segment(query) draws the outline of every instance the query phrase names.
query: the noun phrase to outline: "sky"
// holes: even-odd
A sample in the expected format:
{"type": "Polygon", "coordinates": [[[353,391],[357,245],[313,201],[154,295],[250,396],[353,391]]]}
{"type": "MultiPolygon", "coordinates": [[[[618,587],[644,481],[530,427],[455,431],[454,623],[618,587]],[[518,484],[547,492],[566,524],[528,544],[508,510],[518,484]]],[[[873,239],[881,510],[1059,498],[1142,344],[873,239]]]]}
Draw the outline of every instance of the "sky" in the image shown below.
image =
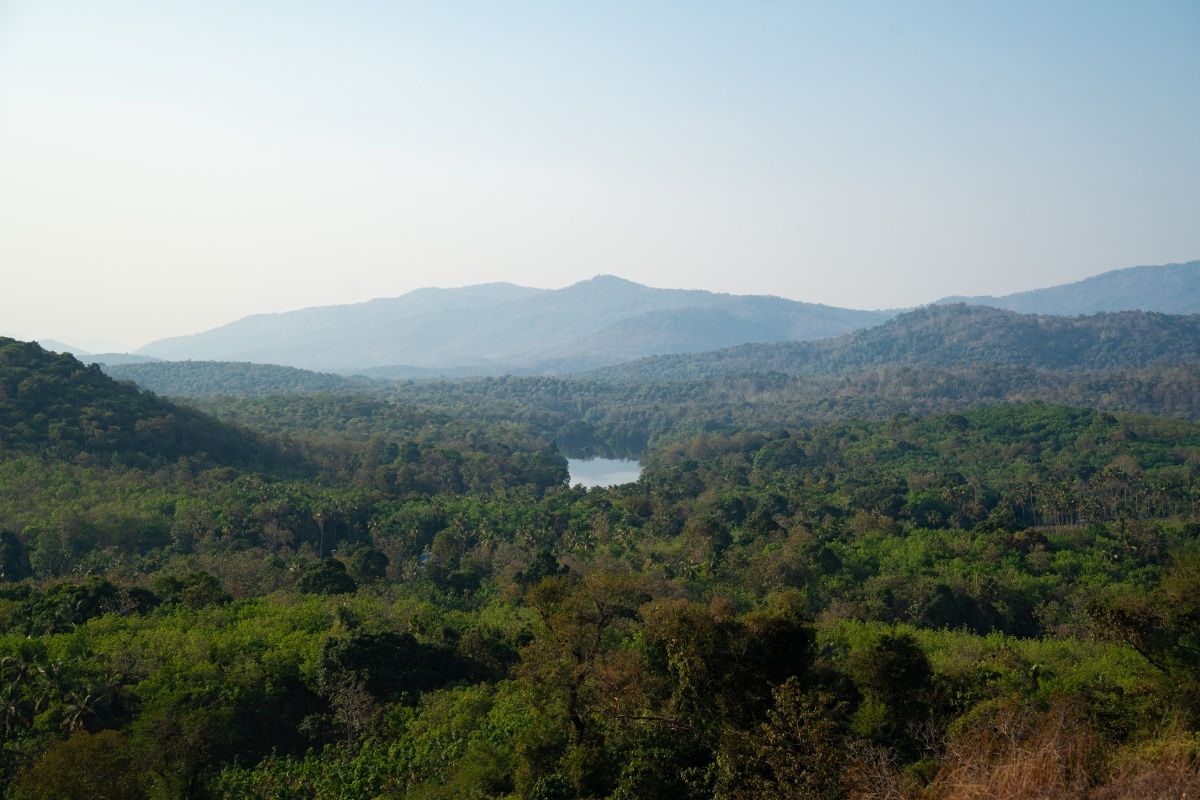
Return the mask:
{"type": "Polygon", "coordinates": [[[74,0],[0,0],[0,336],[58,339],[93,352],[134,349],[161,337],[202,331],[246,315],[398,295],[415,288],[503,281],[555,289],[604,272],[655,286],[760,294],[860,308],[910,307],[950,294],[1001,294],[1076,280],[1113,268],[1200,259],[1200,1],[1148,2],[828,2],[459,2],[74,0]]]}

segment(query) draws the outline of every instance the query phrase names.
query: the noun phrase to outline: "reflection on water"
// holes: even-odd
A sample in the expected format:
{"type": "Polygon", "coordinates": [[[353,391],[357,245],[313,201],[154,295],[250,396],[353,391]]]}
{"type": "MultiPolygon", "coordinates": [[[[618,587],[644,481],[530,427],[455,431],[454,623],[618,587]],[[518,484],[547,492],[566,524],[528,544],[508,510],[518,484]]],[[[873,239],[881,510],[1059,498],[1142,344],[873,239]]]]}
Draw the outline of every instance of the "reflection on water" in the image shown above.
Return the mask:
{"type": "Polygon", "coordinates": [[[586,459],[567,459],[571,485],[581,484],[586,487],[605,487],[638,481],[641,470],[639,463],[633,460],[596,458],[586,459]]]}

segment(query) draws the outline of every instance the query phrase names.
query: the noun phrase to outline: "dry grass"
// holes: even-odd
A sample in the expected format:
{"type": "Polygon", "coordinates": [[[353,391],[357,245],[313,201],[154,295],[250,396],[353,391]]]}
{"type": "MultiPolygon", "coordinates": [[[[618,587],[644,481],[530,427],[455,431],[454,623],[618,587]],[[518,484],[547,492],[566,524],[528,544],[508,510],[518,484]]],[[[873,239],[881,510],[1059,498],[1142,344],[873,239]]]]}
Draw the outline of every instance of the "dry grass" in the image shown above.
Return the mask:
{"type": "Polygon", "coordinates": [[[1200,738],[1181,732],[1173,732],[1153,743],[1116,759],[1107,781],[1091,793],[1090,797],[1096,800],[1123,800],[1130,797],[1139,800],[1200,800],[1200,738]]]}
{"type": "Polygon", "coordinates": [[[929,784],[920,788],[905,780],[885,751],[865,747],[855,754],[853,800],[1127,800],[1200,800],[1200,736],[1173,730],[1146,745],[1111,755],[1093,733],[1085,718],[1068,704],[1042,712],[1017,703],[996,706],[958,729],[941,745],[940,766],[929,784]]]}
{"type": "Polygon", "coordinates": [[[905,789],[905,783],[897,770],[894,756],[887,749],[864,744],[859,744],[853,748],[850,759],[851,769],[850,780],[851,788],[850,795],[851,800],[908,800],[912,795],[905,789]]]}

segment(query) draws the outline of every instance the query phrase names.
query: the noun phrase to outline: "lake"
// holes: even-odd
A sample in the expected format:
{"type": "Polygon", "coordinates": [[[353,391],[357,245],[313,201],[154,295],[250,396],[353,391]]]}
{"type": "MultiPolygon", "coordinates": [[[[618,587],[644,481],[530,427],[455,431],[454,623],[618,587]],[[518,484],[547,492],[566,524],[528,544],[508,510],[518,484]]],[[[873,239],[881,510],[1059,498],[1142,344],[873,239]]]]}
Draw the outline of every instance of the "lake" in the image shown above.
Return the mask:
{"type": "Polygon", "coordinates": [[[641,465],[635,460],[594,458],[588,459],[568,459],[568,466],[570,477],[570,485],[581,484],[586,487],[603,487],[635,482],[640,477],[641,465]]]}

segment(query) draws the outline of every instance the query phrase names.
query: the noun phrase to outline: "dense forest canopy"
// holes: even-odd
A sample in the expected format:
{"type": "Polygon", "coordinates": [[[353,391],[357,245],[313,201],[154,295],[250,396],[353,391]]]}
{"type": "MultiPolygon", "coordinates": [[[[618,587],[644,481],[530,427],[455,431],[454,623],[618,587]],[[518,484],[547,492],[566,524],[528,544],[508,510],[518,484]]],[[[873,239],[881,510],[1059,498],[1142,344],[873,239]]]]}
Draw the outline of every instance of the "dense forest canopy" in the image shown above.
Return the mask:
{"type": "Polygon", "coordinates": [[[255,435],[208,418],[188,407],[170,403],[133,386],[115,382],[103,374],[97,365],[85,366],[70,355],[49,353],[35,344],[0,338],[0,449],[49,454],[62,459],[85,463],[114,461],[142,465],[167,462],[189,457],[234,466],[247,466],[272,460],[276,454],[255,435]]]}
{"type": "Polygon", "coordinates": [[[366,383],[252,365],[137,365],[166,380],[172,402],[30,344],[0,341],[0,781],[11,798],[717,798],[957,797],[1003,795],[1019,777],[1033,797],[1180,797],[1200,784],[1200,418],[1192,319],[1133,314],[1059,321],[955,307],[900,319],[912,335],[836,339],[820,345],[829,375],[715,369],[678,380],[541,377],[366,383]],[[569,486],[564,452],[640,456],[645,471],[636,483],[590,490],[569,486]],[[942,357],[960,333],[969,364],[942,357]],[[931,356],[905,365],[904,346],[931,356]],[[1046,351],[1025,364],[1019,346],[1046,351]]]}
{"type": "MultiPolygon", "coordinates": [[[[936,414],[985,406],[1036,401],[1090,407],[1108,411],[1146,413],[1200,419],[1200,362],[1173,366],[1079,372],[1047,370],[1013,366],[973,366],[957,368],[889,367],[842,375],[797,377],[776,373],[741,373],[700,379],[643,383],[580,378],[514,377],[399,383],[382,394],[403,404],[446,409],[451,413],[495,420],[520,419],[557,441],[564,451],[612,453],[631,457],[679,436],[718,430],[768,430],[782,426],[802,427],[848,419],[881,419],[897,414],[936,414]]],[[[220,416],[228,402],[220,401],[204,406],[220,416]]]]}
{"type": "Polygon", "coordinates": [[[102,364],[104,372],[117,380],[131,381],[148,390],[163,396],[200,397],[214,395],[260,395],[299,394],[370,388],[372,382],[364,378],[354,378],[269,364],[199,361],[155,362],[146,363],[102,364]]]}

